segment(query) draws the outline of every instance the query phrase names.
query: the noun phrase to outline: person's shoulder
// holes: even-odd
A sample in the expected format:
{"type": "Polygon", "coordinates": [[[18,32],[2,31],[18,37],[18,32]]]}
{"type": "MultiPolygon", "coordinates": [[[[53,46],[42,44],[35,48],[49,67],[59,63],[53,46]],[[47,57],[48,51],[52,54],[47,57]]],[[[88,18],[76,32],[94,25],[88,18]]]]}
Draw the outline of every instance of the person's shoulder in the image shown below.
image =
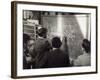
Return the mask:
{"type": "Polygon", "coordinates": [[[64,50],[60,49],[59,48],[59,52],[65,55],[66,55],[66,52],[64,50]]]}
{"type": "Polygon", "coordinates": [[[79,59],[83,58],[84,55],[82,54],[83,55],[79,55],[78,58],[79,59]]]}
{"type": "Polygon", "coordinates": [[[60,54],[61,55],[67,56],[65,55],[67,55],[64,51],[60,49],[56,49],[55,52],[60,54]]]}
{"type": "Polygon", "coordinates": [[[42,42],[42,43],[46,41],[46,40],[41,38],[37,38],[35,41],[37,43],[42,42]]]}
{"type": "Polygon", "coordinates": [[[85,54],[81,54],[83,55],[78,56],[78,60],[84,60],[84,58],[86,58],[85,54]]]}
{"type": "Polygon", "coordinates": [[[54,51],[52,50],[48,51],[47,50],[46,55],[49,59],[50,58],[53,56],[54,56],[54,51]]]}

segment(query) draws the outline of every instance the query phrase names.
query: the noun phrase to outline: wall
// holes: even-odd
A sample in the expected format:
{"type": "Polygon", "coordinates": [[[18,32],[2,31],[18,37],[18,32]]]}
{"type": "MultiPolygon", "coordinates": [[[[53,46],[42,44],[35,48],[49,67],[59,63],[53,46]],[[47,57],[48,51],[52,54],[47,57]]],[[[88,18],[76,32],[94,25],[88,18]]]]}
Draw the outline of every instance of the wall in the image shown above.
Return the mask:
{"type": "MultiPolygon", "coordinates": [[[[67,37],[67,43],[69,52],[69,56],[74,59],[78,57],[77,56],[81,55],[82,54],[81,45],[83,38],[84,36],[86,39],[85,35],[82,34],[83,31],[87,31],[88,30],[83,30],[87,28],[84,28],[88,26],[86,26],[87,23],[83,21],[87,21],[83,19],[85,18],[86,20],[86,15],[84,18],[83,15],[73,14],[75,15],[67,14],[63,14],[59,15],[51,16],[52,15],[44,16],[42,17],[43,21],[43,26],[47,28],[48,30],[48,35],[49,33],[48,37],[51,39],[55,36],[59,36],[62,40],[63,41],[64,37],[67,37]],[[81,24],[85,24],[85,25],[79,25],[81,24]],[[78,24],[79,22],[80,24],[78,24]],[[83,27],[84,29],[82,29],[83,27]]],[[[62,49],[63,49],[63,45],[62,44],[62,49]]],[[[63,44],[65,43],[61,43],[63,44]]]]}
{"type": "MultiPolygon", "coordinates": [[[[13,79],[10,78],[11,64],[11,0],[0,0],[0,80],[15,80],[13,79]]],[[[81,80],[79,79],[84,80],[100,80],[100,69],[99,69],[99,73],[97,74],[80,75],[67,76],[53,77],[38,78],[34,78],[34,80],[56,80],[54,79],[59,80],[81,80]]],[[[99,15],[100,13],[100,5],[99,7],[100,3],[100,0],[31,0],[29,1],[45,2],[57,3],[72,4],[88,5],[97,5],[99,6],[98,9],[98,13],[99,15]]],[[[98,34],[100,34],[99,29],[100,23],[99,25],[100,20],[100,16],[98,15],[98,34]]],[[[98,37],[98,48],[100,44],[100,37],[98,37]]],[[[29,78],[31,79],[25,79],[28,80],[33,80],[33,78],[29,78]]],[[[99,62],[100,64],[99,60],[100,62],[100,59],[98,58],[98,64],[99,62]]],[[[99,55],[98,53],[98,57],[99,57],[100,57],[100,53],[99,55]]],[[[100,67],[100,65],[99,63],[98,66],[99,67],[100,67]]],[[[99,54],[100,51],[98,52],[99,54]]],[[[22,80],[24,80],[23,78],[22,80]]]]}

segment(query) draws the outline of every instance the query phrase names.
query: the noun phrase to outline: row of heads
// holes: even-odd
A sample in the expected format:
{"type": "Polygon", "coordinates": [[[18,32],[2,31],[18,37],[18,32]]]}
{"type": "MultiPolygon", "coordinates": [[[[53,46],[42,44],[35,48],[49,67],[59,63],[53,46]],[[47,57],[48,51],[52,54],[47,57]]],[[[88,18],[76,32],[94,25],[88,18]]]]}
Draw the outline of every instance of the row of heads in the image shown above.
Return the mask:
{"type": "MultiPolygon", "coordinates": [[[[60,37],[56,36],[57,37],[53,37],[51,41],[52,42],[52,46],[55,48],[60,48],[62,44],[62,40],[61,42],[60,37]]],[[[87,39],[83,39],[82,43],[82,47],[88,54],[90,51],[90,41],[87,39]]],[[[46,38],[47,33],[47,29],[45,28],[40,28],[40,30],[39,28],[37,32],[38,36],[46,38]]],[[[26,34],[23,34],[23,42],[26,43],[29,39],[30,41],[30,36],[26,34]]]]}

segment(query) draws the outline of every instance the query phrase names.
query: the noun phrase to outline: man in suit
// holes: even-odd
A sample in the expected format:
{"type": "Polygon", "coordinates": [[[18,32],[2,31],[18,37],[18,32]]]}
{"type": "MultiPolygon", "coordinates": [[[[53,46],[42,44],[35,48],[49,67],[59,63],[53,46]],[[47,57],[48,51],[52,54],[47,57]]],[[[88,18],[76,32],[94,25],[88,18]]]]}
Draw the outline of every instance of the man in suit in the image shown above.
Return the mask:
{"type": "Polygon", "coordinates": [[[69,67],[70,65],[69,57],[65,52],[60,49],[60,48],[62,44],[62,43],[59,37],[54,37],[52,40],[52,44],[53,50],[49,51],[51,52],[47,54],[47,64],[46,62],[47,66],[48,67],[69,67]]]}
{"type": "Polygon", "coordinates": [[[44,64],[45,60],[44,62],[45,53],[49,51],[51,48],[51,46],[49,42],[46,37],[47,35],[47,29],[45,28],[41,28],[39,29],[38,30],[38,37],[36,41],[34,43],[34,49],[32,55],[31,53],[32,56],[35,60],[35,68],[40,68],[44,67],[44,64]]]}

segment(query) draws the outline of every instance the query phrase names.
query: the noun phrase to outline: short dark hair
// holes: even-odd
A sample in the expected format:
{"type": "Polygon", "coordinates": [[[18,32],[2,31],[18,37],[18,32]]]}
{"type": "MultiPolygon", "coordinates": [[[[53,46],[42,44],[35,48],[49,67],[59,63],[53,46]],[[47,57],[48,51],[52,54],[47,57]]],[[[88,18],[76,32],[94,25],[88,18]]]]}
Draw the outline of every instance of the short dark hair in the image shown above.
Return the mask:
{"type": "Polygon", "coordinates": [[[39,30],[38,28],[37,34],[41,37],[43,37],[45,34],[46,36],[47,30],[46,28],[40,28],[39,30]]]}
{"type": "Polygon", "coordinates": [[[54,37],[52,40],[52,46],[55,48],[60,48],[62,44],[62,43],[59,37],[54,37]]]}
{"type": "Polygon", "coordinates": [[[23,36],[23,43],[27,44],[25,43],[28,43],[26,42],[30,40],[30,36],[29,35],[24,33],[23,36]]]}
{"type": "Polygon", "coordinates": [[[90,51],[90,41],[89,41],[86,39],[84,39],[82,45],[83,49],[84,48],[87,53],[91,52],[90,51]]]}

